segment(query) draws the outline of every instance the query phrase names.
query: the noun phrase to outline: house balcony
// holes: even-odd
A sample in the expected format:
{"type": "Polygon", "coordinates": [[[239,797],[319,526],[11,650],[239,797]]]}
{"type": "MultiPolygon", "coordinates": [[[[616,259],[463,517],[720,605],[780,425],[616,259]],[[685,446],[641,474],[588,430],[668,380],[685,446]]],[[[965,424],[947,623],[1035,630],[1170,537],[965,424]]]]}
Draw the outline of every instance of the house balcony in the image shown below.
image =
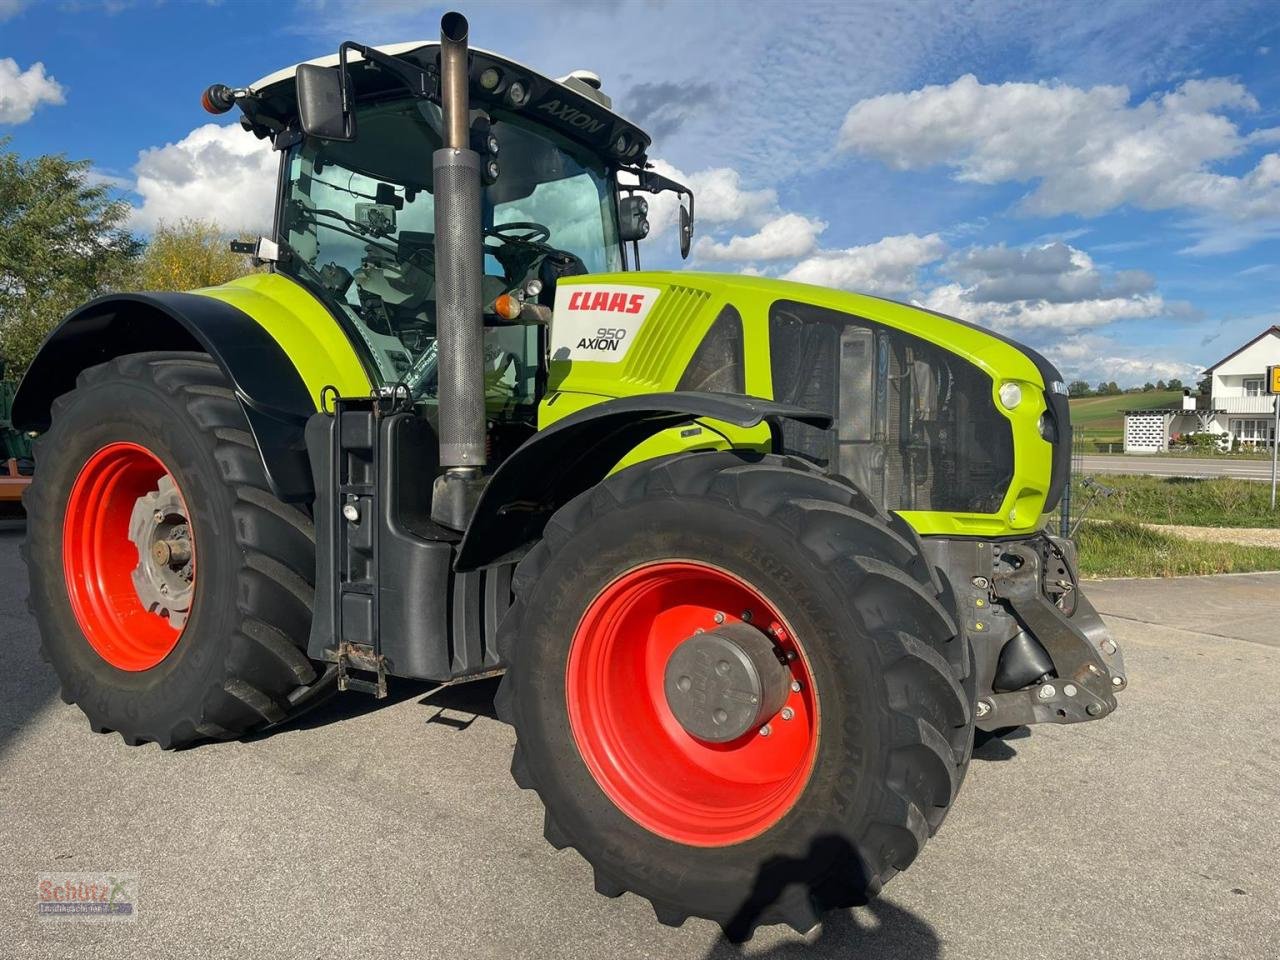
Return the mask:
{"type": "Polygon", "coordinates": [[[1199,398],[1198,409],[1223,413],[1230,416],[1253,415],[1273,415],[1275,410],[1276,397],[1266,395],[1246,397],[1225,397],[1199,398]]]}

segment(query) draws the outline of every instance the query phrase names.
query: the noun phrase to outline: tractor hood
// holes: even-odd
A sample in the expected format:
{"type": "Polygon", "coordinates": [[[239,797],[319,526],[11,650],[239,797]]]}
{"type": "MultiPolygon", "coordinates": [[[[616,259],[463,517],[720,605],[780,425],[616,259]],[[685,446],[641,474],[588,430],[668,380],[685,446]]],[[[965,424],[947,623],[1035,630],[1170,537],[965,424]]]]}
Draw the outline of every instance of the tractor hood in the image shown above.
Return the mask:
{"type": "MultiPolygon", "coordinates": [[[[1060,498],[1070,466],[1069,411],[1059,372],[1042,355],[989,329],[895,301],[768,278],[697,273],[649,271],[567,277],[558,280],[549,340],[548,394],[538,412],[542,428],[602,398],[685,390],[763,397],[831,415],[836,419],[836,448],[802,428],[783,447],[820,463],[844,462],[841,472],[866,490],[879,489],[877,503],[904,512],[918,532],[968,536],[1002,536],[1029,532],[1060,498]],[[942,452],[926,459],[916,454],[925,441],[942,452]],[[1014,400],[1002,400],[1003,387],[1018,388],[1014,400]]],[[[733,425],[710,425],[742,447],[756,439],[734,433],[733,425]]],[[[687,443],[701,449],[707,439],[694,431],[687,443]]]]}
{"type": "MultiPolygon", "coordinates": [[[[468,72],[472,108],[522,115],[588,147],[611,162],[633,166],[643,165],[651,140],[648,134],[612,110],[611,100],[600,91],[597,77],[580,71],[557,80],[548,78],[521,64],[490,52],[471,48],[468,72]]],[[[260,136],[270,136],[290,127],[297,129],[296,64],[264,77],[251,86],[256,96],[240,103],[245,110],[244,125],[260,136]]],[[[347,58],[357,99],[399,93],[403,88],[383,71],[369,69],[357,52],[347,58]]],[[[439,77],[439,41],[414,41],[377,47],[380,52],[405,60],[439,77]]],[[[313,65],[337,67],[337,54],[306,61],[313,65]]]]}

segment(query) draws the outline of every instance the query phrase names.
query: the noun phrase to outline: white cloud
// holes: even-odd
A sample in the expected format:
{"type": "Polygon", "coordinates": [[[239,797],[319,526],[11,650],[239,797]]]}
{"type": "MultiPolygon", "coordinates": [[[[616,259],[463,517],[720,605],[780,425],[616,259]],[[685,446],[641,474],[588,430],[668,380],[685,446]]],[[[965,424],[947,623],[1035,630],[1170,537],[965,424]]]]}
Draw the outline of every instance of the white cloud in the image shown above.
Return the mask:
{"type": "Polygon", "coordinates": [[[1108,297],[1067,302],[1052,302],[1044,300],[1020,300],[1004,302],[974,300],[972,289],[957,283],[945,283],[922,293],[917,299],[921,305],[936,311],[1001,330],[1056,329],[1070,331],[1101,327],[1123,320],[1159,317],[1169,313],[1169,307],[1161,296],[1155,293],[1123,297],[1108,297]]]}
{"type": "Polygon", "coordinates": [[[1020,249],[1003,246],[971,247],[952,257],[947,263],[947,273],[970,285],[969,299],[1005,303],[1022,300],[1042,300],[1054,303],[1066,303],[1089,299],[1107,299],[1147,292],[1154,287],[1154,278],[1142,271],[1125,271],[1108,275],[1098,268],[1087,253],[1060,240],[1020,249]]]}
{"type": "Polygon", "coordinates": [[[1101,86],[1085,89],[1062,84],[1030,83],[984,84],[967,74],[950,84],[863,99],[850,108],[839,133],[838,149],[878,159],[897,169],[923,169],[940,165],[951,167],[957,180],[988,184],[1023,182],[1036,184],[1022,202],[1024,212],[1042,215],[1073,213],[1092,217],[1127,204],[1147,209],[1189,209],[1238,220],[1280,216],[1280,155],[1268,154],[1241,177],[1212,172],[1212,165],[1240,156],[1253,144],[1271,140],[1275,131],[1265,130],[1245,135],[1227,113],[1257,111],[1258,103],[1242,85],[1227,79],[1190,80],[1173,90],[1130,106],[1130,91],[1124,86],[1101,86]]]}
{"type": "Polygon", "coordinates": [[[901,294],[916,289],[920,268],[937,261],[946,253],[946,245],[938,234],[923,236],[908,234],[886,237],[875,243],[838,250],[824,250],[802,260],[782,278],[816,285],[877,294],[901,294]]]}
{"type": "MultiPolygon", "coordinates": [[[[43,104],[62,105],[65,101],[64,88],[51,76],[47,75],[43,62],[36,62],[24,71],[20,69],[16,61],[11,58],[0,59],[0,124],[19,124],[30,120],[37,108],[43,104]]],[[[4,0],[0,0],[0,21],[17,12],[16,5],[7,9],[4,5],[4,0]]]]}
{"type": "Polygon", "coordinates": [[[1086,252],[1059,240],[1019,249],[1002,245],[969,247],[950,256],[940,269],[948,281],[916,293],[917,301],[931,309],[1003,330],[1082,331],[1125,320],[1190,314],[1188,304],[1167,302],[1155,289],[1154,278],[1141,271],[1109,271],[1101,269],[1086,252]]]}
{"type": "Polygon", "coordinates": [[[238,127],[210,123],[195,129],[179,142],[142,151],[133,172],[138,176],[133,190],[143,198],[134,215],[134,226],[144,230],[153,229],[158,222],[190,217],[213,221],[228,232],[265,232],[272,224],[278,160],[268,141],[260,140],[238,127]]]}
{"type": "Polygon", "coordinates": [[[26,5],[26,0],[0,0],[0,22],[3,22],[14,17],[23,10],[26,5]]]}
{"type": "Polygon", "coordinates": [[[1093,332],[1069,336],[1045,348],[1045,352],[1060,370],[1068,381],[1083,379],[1093,385],[1102,380],[1115,381],[1123,387],[1138,385],[1151,381],[1179,378],[1186,384],[1192,383],[1199,370],[1197,366],[1174,358],[1146,355],[1139,357],[1125,355],[1124,350],[1110,338],[1093,332]]]}
{"type": "MultiPolygon", "coordinates": [[[[772,189],[744,189],[739,172],[729,167],[714,168],[687,174],[664,160],[653,160],[653,171],[691,188],[695,196],[695,233],[703,233],[698,227],[744,224],[759,227],[780,214],[776,191],[772,189]]],[[[678,222],[679,200],[673,192],[654,195],[643,194],[649,202],[650,237],[655,237],[675,228],[678,222]]]]}
{"type": "Polygon", "coordinates": [[[778,211],[777,193],[772,188],[758,189],[743,189],[739,172],[731,168],[721,167],[690,174],[684,181],[696,194],[698,218],[713,223],[759,223],[778,211]]]}
{"type": "Polygon", "coordinates": [[[804,256],[815,249],[817,236],[828,226],[825,222],[789,212],[767,222],[754,234],[747,236],[735,235],[726,242],[717,242],[708,237],[700,238],[693,252],[699,259],[715,261],[738,261],[792,259],[804,256]]]}

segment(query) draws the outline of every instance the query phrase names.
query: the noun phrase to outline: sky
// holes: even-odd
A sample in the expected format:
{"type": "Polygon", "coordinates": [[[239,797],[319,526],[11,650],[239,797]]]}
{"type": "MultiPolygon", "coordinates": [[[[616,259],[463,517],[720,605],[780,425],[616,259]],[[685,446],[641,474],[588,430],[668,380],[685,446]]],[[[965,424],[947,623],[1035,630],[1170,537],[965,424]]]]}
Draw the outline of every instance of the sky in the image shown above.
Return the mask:
{"type": "MultiPolygon", "coordinates": [[[[1175,377],[1187,380],[1280,318],[1280,1],[1120,0],[1111,3],[896,0],[833,3],[628,0],[457,4],[471,21],[471,41],[557,77],[580,67],[598,72],[618,111],[653,134],[652,160],[697,191],[697,232],[691,259],[678,260],[672,203],[655,203],[644,265],[777,276],[913,302],[1000,330],[1045,352],[1069,379],[1114,380],[1125,386],[1175,377]]],[[[188,2],[141,0],[0,0],[0,132],[21,155],[57,152],[92,161],[94,174],[131,203],[138,233],[189,215],[214,220],[229,231],[269,227],[277,161],[269,149],[228,117],[212,119],[199,109],[199,93],[212,81],[239,87],[300,60],[332,53],[344,39],[373,44],[437,38],[442,5],[411,0],[312,0],[188,2]]]]}

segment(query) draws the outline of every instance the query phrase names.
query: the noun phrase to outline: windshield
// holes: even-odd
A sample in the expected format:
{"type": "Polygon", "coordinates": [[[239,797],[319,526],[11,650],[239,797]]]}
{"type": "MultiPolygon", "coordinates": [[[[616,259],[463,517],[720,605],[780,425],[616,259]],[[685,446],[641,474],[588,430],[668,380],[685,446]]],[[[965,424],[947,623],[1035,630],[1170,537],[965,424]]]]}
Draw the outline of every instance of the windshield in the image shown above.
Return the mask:
{"type": "MultiPolygon", "coordinates": [[[[439,107],[424,100],[404,99],[367,104],[358,109],[358,138],[349,144],[306,139],[290,149],[280,235],[294,254],[281,260],[280,269],[308,285],[342,316],[369,348],[383,385],[405,381],[413,370],[415,394],[434,396],[435,303],[434,298],[434,200],[432,194],[432,153],[441,146],[439,107]]],[[[556,276],[616,270],[621,265],[614,202],[607,170],[597,159],[550,132],[495,113],[490,130],[499,144],[500,177],[483,189],[485,264],[482,298],[486,314],[487,392],[491,406],[534,405],[539,337],[531,326],[500,326],[491,312],[494,299],[537,278],[544,286],[539,298],[549,306],[556,276]]]]}

